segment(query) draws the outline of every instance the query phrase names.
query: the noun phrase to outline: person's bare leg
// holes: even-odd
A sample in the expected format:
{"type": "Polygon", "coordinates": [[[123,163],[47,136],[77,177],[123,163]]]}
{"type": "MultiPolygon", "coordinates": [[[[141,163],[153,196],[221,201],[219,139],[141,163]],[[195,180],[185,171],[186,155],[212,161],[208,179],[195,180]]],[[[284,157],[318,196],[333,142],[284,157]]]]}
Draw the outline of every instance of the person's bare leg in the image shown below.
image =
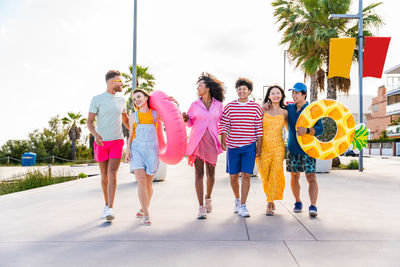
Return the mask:
{"type": "Polygon", "coordinates": [[[149,216],[149,213],[148,208],[149,202],[147,188],[147,176],[144,169],[136,169],[134,171],[138,185],[138,195],[139,199],[144,215],[145,216],[149,216]]]}
{"type": "Polygon", "coordinates": [[[120,165],[121,159],[109,159],[108,162],[108,199],[109,207],[112,208],[114,203],[115,196],[117,185],[117,173],[120,165]]]}
{"type": "Polygon", "coordinates": [[[104,198],[105,204],[105,206],[108,206],[109,203],[108,198],[108,160],[103,162],[99,162],[98,161],[101,175],[101,184],[104,198]]]}
{"type": "Polygon", "coordinates": [[[154,175],[147,175],[146,173],[146,184],[148,200],[148,208],[150,204],[150,203],[153,193],[153,181],[154,175]]]}
{"type": "Polygon", "coordinates": [[[204,205],[203,196],[204,192],[203,185],[204,169],[204,165],[203,161],[197,158],[196,159],[194,163],[195,167],[195,187],[198,200],[199,204],[199,206],[203,206],[204,205]]]}
{"type": "Polygon", "coordinates": [[[206,197],[207,199],[211,198],[211,196],[213,188],[215,181],[215,167],[211,165],[206,163],[205,165],[206,165],[207,184],[207,193],[206,197]]]}
{"type": "Polygon", "coordinates": [[[232,189],[233,192],[236,199],[239,199],[240,197],[239,191],[240,187],[239,188],[239,183],[238,178],[239,180],[239,174],[233,174],[235,175],[230,175],[230,182],[232,189]]]}
{"type": "Polygon", "coordinates": [[[300,193],[300,185],[299,181],[300,177],[300,173],[298,172],[292,172],[291,175],[291,186],[292,192],[295,198],[296,202],[301,202],[300,193]]]}
{"type": "Polygon", "coordinates": [[[307,180],[309,184],[309,191],[308,189],[311,205],[316,206],[317,199],[318,195],[318,185],[316,175],[316,173],[307,173],[306,176],[307,180]]]}
{"type": "Polygon", "coordinates": [[[246,204],[246,202],[248,194],[250,187],[250,178],[251,174],[242,172],[242,177],[241,196],[241,204],[246,204]]]}

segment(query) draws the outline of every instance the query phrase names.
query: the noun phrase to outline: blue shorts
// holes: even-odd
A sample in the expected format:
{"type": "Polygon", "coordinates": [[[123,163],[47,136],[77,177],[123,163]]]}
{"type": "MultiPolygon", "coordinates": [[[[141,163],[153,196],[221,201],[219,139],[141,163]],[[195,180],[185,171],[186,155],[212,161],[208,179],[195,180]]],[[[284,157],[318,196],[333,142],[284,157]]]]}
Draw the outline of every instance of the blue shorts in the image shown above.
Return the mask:
{"type": "Polygon", "coordinates": [[[254,169],[256,152],[256,142],[251,143],[251,144],[236,148],[228,148],[227,153],[227,157],[226,172],[232,175],[238,174],[240,172],[249,173],[247,174],[252,174],[254,169]]]}

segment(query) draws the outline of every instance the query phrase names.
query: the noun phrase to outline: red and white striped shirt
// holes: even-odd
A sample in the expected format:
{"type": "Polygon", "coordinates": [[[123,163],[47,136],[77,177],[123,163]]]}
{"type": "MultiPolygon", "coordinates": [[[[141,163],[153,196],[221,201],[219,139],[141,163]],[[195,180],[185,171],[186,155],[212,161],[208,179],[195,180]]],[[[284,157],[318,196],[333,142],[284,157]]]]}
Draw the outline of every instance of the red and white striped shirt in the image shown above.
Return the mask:
{"type": "Polygon", "coordinates": [[[257,137],[263,137],[263,131],[262,122],[263,112],[261,106],[253,101],[249,101],[245,104],[241,103],[237,100],[225,105],[219,127],[219,132],[220,136],[223,133],[227,134],[226,143],[229,148],[235,148],[247,145],[257,141],[257,137]]]}

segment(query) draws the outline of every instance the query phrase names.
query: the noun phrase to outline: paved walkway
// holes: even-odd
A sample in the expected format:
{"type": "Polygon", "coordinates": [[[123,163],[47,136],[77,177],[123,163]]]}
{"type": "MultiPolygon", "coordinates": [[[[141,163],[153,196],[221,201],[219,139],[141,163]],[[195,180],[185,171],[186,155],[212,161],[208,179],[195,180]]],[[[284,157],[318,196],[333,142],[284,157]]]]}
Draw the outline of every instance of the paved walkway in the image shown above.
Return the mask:
{"type": "MultiPolygon", "coordinates": [[[[224,172],[225,156],[221,156],[217,167],[215,188],[213,198],[214,210],[206,220],[196,220],[197,206],[193,182],[193,171],[184,161],[175,166],[169,166],[167,179],[163,182],[154,183],[154,197],[151,207],[153,226],[145,227],[134,216],[139,207],[136,182],[128,171],[128,164],[123,164],[120,170],[115,209],[116,218],[111,224],[99,219],[103,206],[99,176],[8,195],[0,196],[0,207],[2,218],[0,225],[0,266],[202,266],[352,266],[400,266],[400,175],[400,165],[398,160],[374,158],[365,158],[365,172],[340,170],[318,175],[320,189],[319,204],[319,216],[312,220],[307,213],[292,214],[293,199],[290,189],[290,175],[285,173],[287,184],[283,201],[277,201],[277,215],[272,217],[265,216],[265,198],[259,177],[252,178],[248,202],[251,218],[243,219],[233,213],[233,195],[230,188],[228,176],[224,172]]],[[[307,208],[309,203],[304,175],[302,181],[303,202],[307,208]]]]}

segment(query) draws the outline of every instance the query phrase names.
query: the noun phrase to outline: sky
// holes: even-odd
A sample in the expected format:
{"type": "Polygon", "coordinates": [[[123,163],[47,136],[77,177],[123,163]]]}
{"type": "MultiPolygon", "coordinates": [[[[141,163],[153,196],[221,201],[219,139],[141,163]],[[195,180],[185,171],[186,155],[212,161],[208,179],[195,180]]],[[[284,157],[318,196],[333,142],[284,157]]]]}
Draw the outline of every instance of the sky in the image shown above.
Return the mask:
{"type": "MultiPolygon", "coordinates": [[[[0,146],[10,139],[26,139],[30,132],[47,126],[50,118],[57,115],[66,116],[68,111],[79,112],[86,117],[92,97],[105,91],[106,87],[104,77],[106,72],[111,69],[127,72],[133,56],[133,0],[0,0],[0,146]]],[[[204,70],[224,81],[227,88],[226,103],[236,98],[234,83],[238,77],[248,77],[254,82],[254,97],[262,98],[264,86],[275,84],[283,85],[284,47],[279,45],[281,35],[273,17],[273,8],[268,0],[204,0],[200,1],[176,0],[138,0],[138,41],[137,64],[147,66],[156,79],[155,89],[164,91],[175,97],[180,104],[181,111],[185,111],[196,98],[196,80],[204,70]]],[[[396,18],[400,5],[399,1],[387,0],[377,10],[387,23],[374,34],[378,36],[392,36],[384,70],[400,64],[400,38],[396,18]]],[[[286,88],[303,79],[303,74],[287,61],[286,74],[286,88]]],[[[364,95],[376,95],[378,86],[385,84],[385,79],[364,78],[364,95]]],[[[352,87],[351,94],[358,94],[357,65],[353,64],[351,72],[352,87]]],[[[352,14],[357,13],[358,1],[353,1],[352,14]]],[[[364,1],[364,6],[376,1],[364,1]]]]}

